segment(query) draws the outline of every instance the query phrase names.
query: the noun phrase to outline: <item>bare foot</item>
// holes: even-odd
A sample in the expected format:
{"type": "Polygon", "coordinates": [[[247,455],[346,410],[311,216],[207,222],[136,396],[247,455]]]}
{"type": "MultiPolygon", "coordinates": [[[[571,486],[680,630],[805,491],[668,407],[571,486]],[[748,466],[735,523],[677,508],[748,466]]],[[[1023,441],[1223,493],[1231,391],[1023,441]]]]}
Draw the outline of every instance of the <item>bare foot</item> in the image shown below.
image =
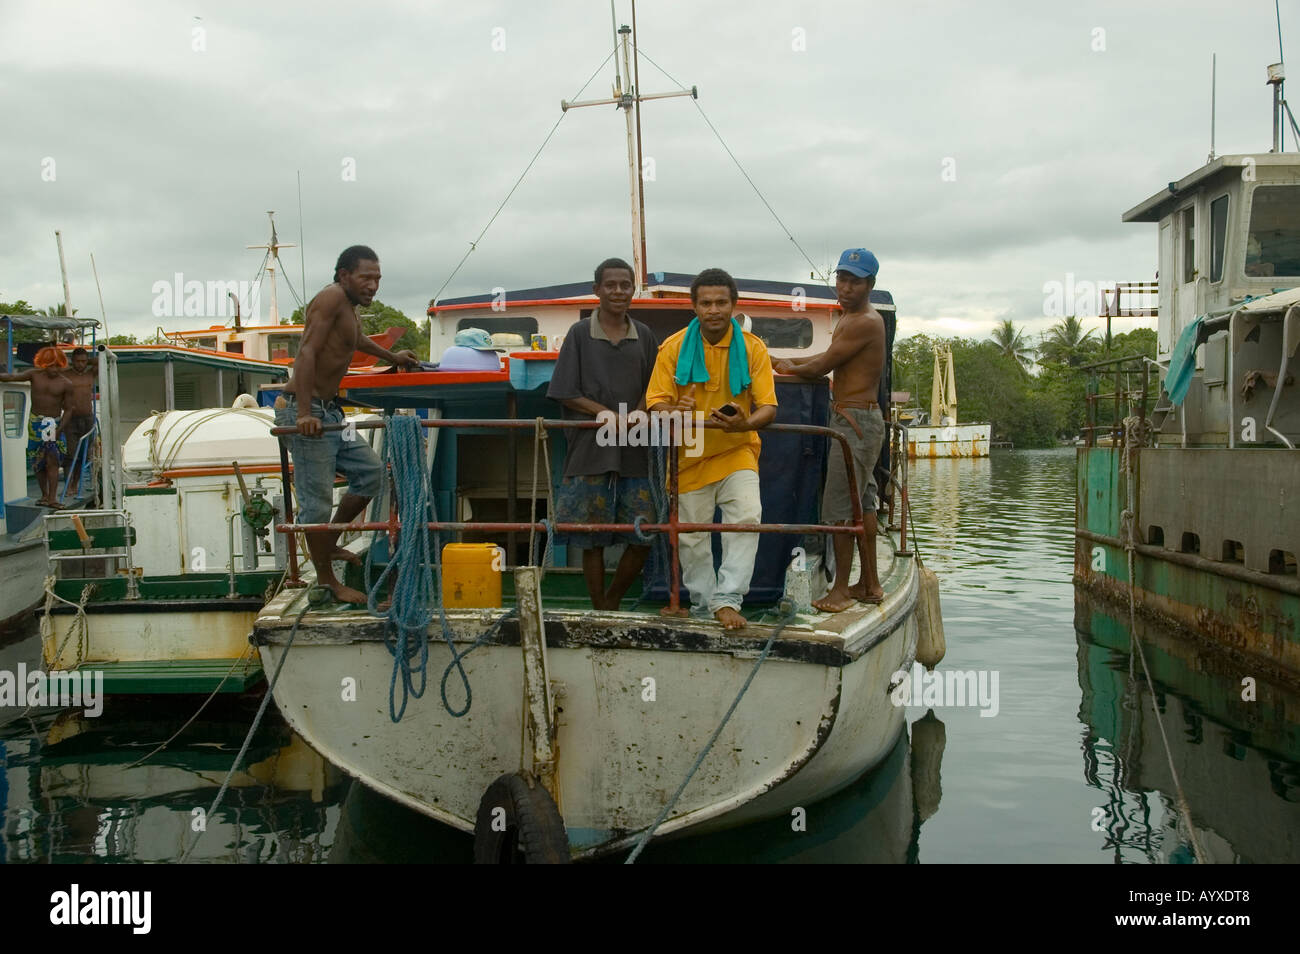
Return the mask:
{"type": "Polygon", "coordinates": [[[821,612],[836,613],[846,610],[853,606],[855,600],[846,592],[841,593],[833,590],[818,600],[814,600],[811,605],[821,612]]]}
{"type": "Polygon", "coordinates": [[[343,603],[364,605],[368,602],[366,595],[355,589],[345,586],[339,582],[329,587],[336,601],[343,603]]]}
{"type": "Polygon", "coordinates": [[[868,591],[864,583],[861,582],[852,586],[848,590],[848,594],[855,600],[870,604],[879,604],[883,602],[884,594],[883,589],[878,587],[875,591],[868,591]]]}
{"type": "Polygon", "coordinates": [[[359,567],[363,565],[363,560],[359,555],[343,547],[337,547],[331,552],[330,557],[331,561],[344,561],[354,566],[359,567]]]}
{"type": "Polygon", "coordinates": [[[670,607],[666,606],[660,609],[659,614],[666,617],[689,617],[689,610],[683,607],[679,607],[675,610],[670,607]]]}
{"type": "Polygon", "coordinates": [[[715,618],[722,623],[725,630],[734,630],[743,629],[746,625],[746,621],[743,616],[734,609],[730,607],[723,607],[714,612],[715,618]]]}

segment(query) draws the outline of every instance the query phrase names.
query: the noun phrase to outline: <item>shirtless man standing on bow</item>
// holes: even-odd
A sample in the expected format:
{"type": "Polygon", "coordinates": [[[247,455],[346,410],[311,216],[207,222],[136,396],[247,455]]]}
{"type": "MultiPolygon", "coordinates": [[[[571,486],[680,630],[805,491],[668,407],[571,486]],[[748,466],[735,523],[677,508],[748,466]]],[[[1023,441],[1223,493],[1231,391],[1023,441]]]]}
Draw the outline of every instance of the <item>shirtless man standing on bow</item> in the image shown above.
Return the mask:
{"type": "Polygon", "coordinates": [[[72,351],[71,368],[63,374],[68,383],[64,399],[64,410],[60,428],[65,440],[68,460],[67,495],[74,498],[78,492],[82,467],[90,457],[93,441],[88,440],[80,455],[78,451],[83,437],[92,433],[95,426],[93,402],[97,367],[90,362],[88,352],[80,346],[72,351]]]}
{"type": "MultiPolygon", "coordinates": [[[[337,391],[356,350],[373,355],[392,364],[419,369],[418,357],[411,351],[391,352],[377,345],[363,331],[356,307],[372,303],[382,275],[376,253],[366,246],[351,246],[341,254],[336,264],[335,281],[313,297],[305,312],[305,326],[292,374],[276,404],[276,426],[298,427],[298,434],[287,437],[294,468],[293,480],[300,523],[350,523],[382,488],[384,465],[366,441],[340,430],[324,431],[324,425],[345,423],[337,391]],[[348,478],[348,488],[331,521],[330,513],[336,471],[348,478]]],[[[340,559],[359,564],[360,558],[337,545],[339,532],[306,533],[307,544],[320,586],[328,587],[340,603],[366,603],[366,595],[339,582],[334,573],[331,561],[340,559]]]]}
{"type": "MultiPolygon", "coordinates": [[[[841,255],[836,273],[836,293],[843,314],[833,332],[831,347],[823,354],[797,359],[773,360],[773,371],[813,379],[832,373],[832,400],[829,426],[844,436],[851,448],[857,489],[861,497],[866,544],[858,543],[863,574],[857,583],[849,587],[854,539],[850,534],[834,534],[835,580],[829,592],[811,605],[824,612],[840,612],[851,607],[855,601],[880,604],[884,594],[878,578],[875,547],[878,501],[873,471],[884,441],[885,427],[878,401],[879,382],[884,368],[886,338],[884,320],[868,301],[879,266],[876,257],[866,249],[848,249],[841,255]]],[[[822,524],[852,524],[852,503],[842,449],[838,441],[831,441],[821,515],[822,524]]]]}
{"type": "Polygon", "coordinates": [[[62,435],[65,395],[69,388],[69,382],[63,372],[67,367],[67,357],[55,346],[46,346],[35,354],[33,368],[14,374],[0,374],[1,382],[30,382],[31,410],[28,428],[27,459],[35,474],[41,493],[36,505],[64,509],[57,501],[58,477],[65,445],[62,435]]]}

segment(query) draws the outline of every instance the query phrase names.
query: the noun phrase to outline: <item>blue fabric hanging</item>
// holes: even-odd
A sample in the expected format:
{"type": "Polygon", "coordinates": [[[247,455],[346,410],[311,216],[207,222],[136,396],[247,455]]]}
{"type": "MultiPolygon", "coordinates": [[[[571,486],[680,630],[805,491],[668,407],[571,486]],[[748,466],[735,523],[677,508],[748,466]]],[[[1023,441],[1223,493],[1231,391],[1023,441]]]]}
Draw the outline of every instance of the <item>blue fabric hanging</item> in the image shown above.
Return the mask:
{"type": "Polygon", "coordinates": [[[1182,404],[1190,387],[1195,369],[1195,356],[1198,334],[1201,325],[1207,316],[1203,315],[1197,317],[1182,330],[1173,349],[1165,382],[1165,388],[1173,405],[1178,406],[1182,404]]]}

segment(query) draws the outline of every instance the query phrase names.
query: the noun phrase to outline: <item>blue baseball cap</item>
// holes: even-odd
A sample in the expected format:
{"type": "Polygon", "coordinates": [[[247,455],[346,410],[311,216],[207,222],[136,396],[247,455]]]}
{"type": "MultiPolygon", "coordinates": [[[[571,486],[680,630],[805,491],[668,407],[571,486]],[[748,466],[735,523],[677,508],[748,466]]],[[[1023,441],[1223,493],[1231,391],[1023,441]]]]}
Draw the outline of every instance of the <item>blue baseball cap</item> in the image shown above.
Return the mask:
{"type": "Polygon", "coordinates": [[[466,328],[457,332],[454,339],[454,346],[470,348],[477,350],[493,350],[494,348],[491,337],[486,330],[475,328],[466,328]]]}
{"type": "Polygon", "coordinates": [[[862,278],[870,278],[877,275],[879,268],[878,260],[872,252],[864,248],[845,250],[840,257],[836,270],[843,270],[862,278]]]}

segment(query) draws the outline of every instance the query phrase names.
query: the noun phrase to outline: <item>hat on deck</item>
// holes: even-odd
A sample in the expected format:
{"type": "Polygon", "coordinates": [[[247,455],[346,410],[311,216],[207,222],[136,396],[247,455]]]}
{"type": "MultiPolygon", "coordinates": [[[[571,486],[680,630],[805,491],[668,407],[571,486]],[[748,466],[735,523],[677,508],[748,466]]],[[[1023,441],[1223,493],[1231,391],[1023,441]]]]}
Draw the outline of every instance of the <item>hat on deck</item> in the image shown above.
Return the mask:
{"type": "Polygon", "coordinates": [[[494,346],[491,337],[486,330],[475,328],[465,328],[457,332],[454,339],[454,346],[470,348],[482,351],[493,350],[494,346]]]}
{"type": "Polygon", "coordinates": [[[862,278],[870,278],[877,275],[879,268],[879,264],[875,254],[864,248],[845,250],[840,257],[836,270],[843,270],[862,278]]]}

